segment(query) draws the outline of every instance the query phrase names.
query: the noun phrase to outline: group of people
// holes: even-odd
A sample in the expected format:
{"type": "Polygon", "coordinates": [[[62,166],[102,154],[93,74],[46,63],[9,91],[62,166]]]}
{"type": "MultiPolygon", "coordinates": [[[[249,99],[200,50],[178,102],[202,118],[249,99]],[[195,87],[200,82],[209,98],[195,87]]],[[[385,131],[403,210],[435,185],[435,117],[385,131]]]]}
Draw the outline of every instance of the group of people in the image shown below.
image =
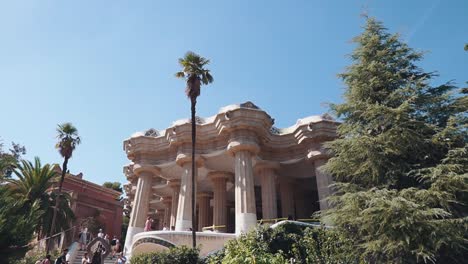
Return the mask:
{"type": "Polygon", "coordinates": [[[62,252],[62,254],[52,263],[51,256],[50,254],[46,255],[46,256],[44,259],[40,260],[37,261],[36,264],[69,264],[69,260],[70,256],[68,252],[68,249],[64,249],[62,252]]]}
{"type": "MultiPolygon", "coordinates": [[[[112,252],[111,259],[112,259],[117,255],[123,255],[122,252],[122,245],[120,241],[115,234],[112,239],[111,239],[109,235],[104,233],[102,229],[99,229],[99,231],[97,235],[98,238],[102,238],[104,240],[110,245],[112,252]]],[[[83,228],[79,236],[80,248],[81,251],[86,250],[86,247],[89,242],[88,238],[90,238],[87,228],[83,228]]],[[[98,252],[98,254],[105,254],[105,250],[104,246],[100,243],[99,243],[98,247],[94,253],[98,252]]],[[[94,257],[95,253],[94,255],[93,253],[93,259],[94,257]]],[[[95,261],[91,262],[94,263],[95,261]]]]}

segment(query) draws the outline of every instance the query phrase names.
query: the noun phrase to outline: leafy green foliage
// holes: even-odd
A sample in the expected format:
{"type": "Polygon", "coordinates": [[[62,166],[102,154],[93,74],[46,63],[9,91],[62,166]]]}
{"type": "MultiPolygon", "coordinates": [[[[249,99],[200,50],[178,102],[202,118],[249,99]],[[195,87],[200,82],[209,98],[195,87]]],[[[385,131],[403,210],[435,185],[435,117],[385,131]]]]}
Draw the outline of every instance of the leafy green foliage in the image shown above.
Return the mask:
{"type": "Polygon", "coordinates": [[[362,34],[353,40],[358,45],[351,55],[353,63],[341,77],[347,87],[344,104],[332,105],[332,109],[343,121],[338,130],[339,138],[325,145],[333,155],[324,168],[334,177],[336,193],[330,199],[332,209],[322,213],[326,222],[332,222],[338,230],[357,245],[354,255],[367,263],[417,263],[422,262],[457,263],[465,260],[461,256],[466,253],[468,228],[467,221],[467,203],[468,180],[466,166],[466,106],[466,94],[456,94],[456,87],[449,83],[434,87],[429,84],[436,74],[425,72],[415,64],[422,59],[422,54],[415,51],[399,40],[399,35],[390,35],[381,23],[372,18],[368,18],[362,34]]]}
{"type": "Polygon", "coordinates": [[[122,183],[116,182],[104,182],[102,186],[108,188],[122,193],[123,191],[121,184],[122,183]]]}
{"type": "MultiPolygon", "coordinates": [[[[56,145],[56,147],[61,155],[65,158],[68,159],[72,157],[72,154],[77,145],[81,144],[81,139],[78,135],[78,130],[70,123],[64,123],[58,125],[56,131],[57,129],[57,137],[59,140],[56,145]]],[[[63,169],[66,170],[66,168],[63,169]]]]}
{"type": "MultiPolygon", "coordinates": [[[[9,262],[12,264],[35,264],[38,260],[42,260],[46,257],[46,253],[42,251],[29,251],[23,258],[19,259],[13,259],[9,262]]],[[[51,263],[55,263],[53,262],[61,255],[59,251],[55,250],[51,252],[51,263]]]]}
{"type": "MultiPolygon", "coordinates": [[[[39,158],[36,157],[34,163],[23,160],[17,166],[14,172],[16,179],[10,179],[11,187],[15,190],[14,197],[25,202],[25,206],[32,206],[32,204],[37,203],[42,213],[41,217],[38,221],[37,230],[36,230],[40,237],[44,237],[50,230],[51,219],[54,212],[53,205],[55,205],[57,197],[57,193],[49,191],[57,181],[59,176],[52,165],[48,164],[42,165],[39,158]]],[[[58,204],[58,225],[55,226],[54,234],[60,232],[69,228],[70,221],[74,219],[74,214],[70,207],[70,202],[71,198],[67,193],[62,193],[62,197],[58,204]]]]}
{"type": "Polygon", "coordinates": [[[192,100],[200,95],[200,88],[201,84],[206,85],[213,82],[213,78],[209,70],[204,67],[210,63],[211,61],[193,52],[189,51],[185,55],[184,57],[179,59],[179,63],[182,68],[182,71],[176,73],[175,76],[178,78],[186,79],[186,85],[187,83],[186,91],[186,95],[192,100]]]}
{"type": "Polygon", "coordinates": [[[0,142],[0,182],[1,182],[7,179],[11,178],[13,171],[17,166],[21,156],[26,154],[26,150],[25,147],[13,142],[12,143],[12,148],[8,151],[4,151],[3,148],[3,143],[0,142]]]}
{"type": "Polygon", "coordinates": [[[134,256],[130,259],[132,264],[192,264],[203,263],[199,259],[199,249],[192,249],[185,246],[180,247],[175,247],[163,252],[147,253],[134,256]]]}
{"type": "Polygon", "coordinates": [[[31,240],[42,213],[38,201],[36,201],[29,205],[25,199],[17,199],[12,194],[12,190],[7,186],[0,186],[0,254],[4,260],[12,256],[17,256],[25,253],[28,248],[29,250],[28,244],[31,240]]]}
{"type": "Polygon", "coordinates": [[[229,241],[223,250],[215,254],[209,256],[205,261],[210,264],[225,263],[285,263],[292,261],[295,263],[321,263],[325,264],[344,263],[357,263],[357,258],[351,254],[353,251],[351,241],[345,239],[337,231],[318,228],[306,228],[291,224],[286,224],[273,229],[260,227],[256,230],[241,236],[238,239],[229,241]]]}

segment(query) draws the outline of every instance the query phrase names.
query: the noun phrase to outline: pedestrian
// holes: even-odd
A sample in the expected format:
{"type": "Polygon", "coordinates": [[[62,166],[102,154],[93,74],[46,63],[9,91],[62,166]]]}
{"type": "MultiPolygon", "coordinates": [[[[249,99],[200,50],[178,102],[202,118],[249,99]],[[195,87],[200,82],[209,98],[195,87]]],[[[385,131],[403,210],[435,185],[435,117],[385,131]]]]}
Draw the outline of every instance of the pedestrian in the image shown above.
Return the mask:
{"type": "Polygon", "coordinates": [[[168,231],[168,229],[166,225],[166,222],[165,224],[164,222],[162,231],[168,231]]]}
{"type": "Polygon", "coordinates": [[[126,258],[123,254],[124,253],[119,253],[118,258],[116,262],[116,264],[125,264],[127,259],[126,258]]]}
{"type": "Polygon", "coordinates": [[[97,237],[105,239],[104,238],[104,234],[102,229],[99,229],[99,233],[98,233],[97,237]]]}
{"type": "Polygon", "coordinates": [[[118,241],[119,241],[115,235],[114,235],[112,240],[110,242],[111,247],[112,251],[112,254],[111,259],[113,259],[114,258],[118,248],[117,247],[118,241]]]}
{"type": "Polygon", "coordinates": [[[145,223],[144,231],[151,231],[152,229],[151,227],[152,223],[152,219],[151,217],[147,217],[147,219],[145,223]]]}
{"type": "Polygon", "coordinates": [[[91,264],[89,257],[87,252],[85,252],[82,258],[81,263],[82,264],[91,264]]]}
{"type": "Polygon", "coordinates": [[[66,258],[67,252],[68,254],[68,249],[64,249],[62,252],[62,254],[56,259],[54,264],[67,264],[66,258]]]}
{"type": "Polygon", "coordinates": [[[50,254],[46,255],[46,257],[42,260],[41,264],[51,264],[51,260],[50,262],[51,255],[50,254]]]}
{"type": "Polygon", "coordinates": [[[94,253],[92,259],[92,264],[102,264],[103,262],[103,255],[105,254],[105,250],[102,244],[100,243],[99,243],[97,248],[94,253]]]}
{"type": "Polygon", "coordinates": [[[110,244],[110,238],[108,234],[105,234],[104,239],[107,243],[109,246],[110,244]]]}
{"type": "Polygon", "coordinates": [[[80,249],[82,251],[86,249],[86,247],[88,240],[88,232],[87,228],[83,228],[80,233],[79,235],[79,239],[80,249]]]}

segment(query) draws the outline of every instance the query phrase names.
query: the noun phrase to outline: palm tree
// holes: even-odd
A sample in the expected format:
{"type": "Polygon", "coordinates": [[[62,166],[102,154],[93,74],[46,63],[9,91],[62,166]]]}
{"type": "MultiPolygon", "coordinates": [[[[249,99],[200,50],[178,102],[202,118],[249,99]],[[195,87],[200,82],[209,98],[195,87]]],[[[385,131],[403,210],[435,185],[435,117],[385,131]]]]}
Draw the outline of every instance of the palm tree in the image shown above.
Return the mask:
{"type": "MultiPolygon", "coordinates": [[[[54,168],[54,166],[49,164],[42,165],[39,158],[36,157],[34,163],[23,160],[18,164],[16,169],[12,172],[17,176],[17,179],[8,179],[14,189],[15,198],[18,200],[24,200],[25,211],[32,208],[33,204],[37,203],[41,212],[41,216],[37,224],[36,231],[39,239],[43,237],[50,231],[50,222],[55,210],[52,205],[56,204],[57,194],[50,191],[53,186],[58,180],[58,175],[54,168]]],[[[69,227],[70,221],[74,219],[74,214],[70,207],[70,198],[68,194],[63,195],[58,207],[58,215],[60,225],[56,225],[54,232],[58,232],[69,227]]]]}
{"type": "Polygon", "coordinates": [[[196,108],[197,98],[200,94],[200,90],[201,84],[206,85],[213,82],[213,78],[209,70],[204,68],[211,61],[193,52],[188,51],[183,58],[179,58],[179,63],[182,68],[182,71],[176,73],[175,76],[186,80],[186,89],[185,91],[187,96],[191,102],[191,124],[192,132],[191,130],[192,142],[192,207],[192,240],[194,249],[196,246],[196,235],[195,231],[196,223],[195,200],[195,156],[196,134],[196,108]]]}
{"type": "MultiPolygon", "coordinates": [[[[66,123],[58,125],[57,130],[59,142],[57,142],[56,147],[63,158],[64,158],[58,192],[59,196],[56,200],[50,231],[50,236],[52,236],[55,229],[55,225],[57,213],[58,208],[60,203],[62,187],[65,176],[67,172],[67,167],[68,161],[72,156],[74,150],[78,144],[82,141],[78,135],[78,130],[70,123],[66,123]]],[[[47,242],[46,252],[49,253],[50,247],[50,239],[48,244],[47,242]]]]}

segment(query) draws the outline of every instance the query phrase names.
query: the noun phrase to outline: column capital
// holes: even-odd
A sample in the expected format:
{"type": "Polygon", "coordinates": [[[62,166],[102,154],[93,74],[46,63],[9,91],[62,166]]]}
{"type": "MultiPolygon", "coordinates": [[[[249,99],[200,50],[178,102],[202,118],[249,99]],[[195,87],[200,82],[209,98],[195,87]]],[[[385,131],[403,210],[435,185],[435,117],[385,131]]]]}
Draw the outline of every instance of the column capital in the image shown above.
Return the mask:
{"type": "Polygon", "coordinates": [[[267,161],[260,161],[258,162],[257,162],[254,168],[255,173],[257,174],[264,170],[272,170],[272,171],[276,170],[280,168],[280,166],[279,162],[267,161]]]}
{"type": "Polygon", "coordinates": [[[231,139],[227,147],[227,151],[233,155],[237,152],[242,151],[247,151],[253,154],[255,154],[259,153],[260,149],[260,148],[255,140],[247,138],[238,138],[236,139],[231,139]]]}
{"type": "Polygon", "coordinates": [[[211,181],[213,181],[217,179],[225,179],[229,181],[233,181],[234,174],[230,172],[220,171],[211,171],[213,172],[209,172],[207,176],[211,181]]]}
{"type": "Polygon", "coordinates": [[[167,206],[171,204],[172,202],[172,197],[166,196],[164,197],[163,197],[161,201],[162,201],[163,204],[167,206]]]}
{"type": "Polygon", "coordinates": [[[180,182],[182,181],[178,180],[175,179],[173,180],[168,181],[168,186],[172,188],[172,189],[177,188],[181,187],[180,186],[180,182]]]}
{"type": "Polygon", "coordinates": [[[211,198],[213,196],[212,193],[208,192],[202,192],[197,194],[197,198],[206,198],[204,197],[208,198],[211,198]]]}
{"type": "Polygon", "coordinates": [[[312,162],[312,163],[316,161],[317,160],[328,160],[330,157],[323,148],[319,150],[309,150],[306,157],[307,161],[312,162]]]}
{"type": "MultiPolygon", "coordinates": [[[[176,164],[182,167],[185,164],[192,161],[192,159],[191,154],[185,153],[179,153],[176,158],[176,164]]],[[[204,158],[201,156],[197,154],[196,156],[195,154],[195,163],[197,168],[199,168],[203,166],[204,164],[204,158]]]]}
{"type": "Polygon", "coordinates": [[[154,177],[160,174],[160,168],[154,165],[144,164],[134,164],[133,167],[133,173],[134,173],[139,176],[143,174],[144,173],[150,173],[154,177]]]}

